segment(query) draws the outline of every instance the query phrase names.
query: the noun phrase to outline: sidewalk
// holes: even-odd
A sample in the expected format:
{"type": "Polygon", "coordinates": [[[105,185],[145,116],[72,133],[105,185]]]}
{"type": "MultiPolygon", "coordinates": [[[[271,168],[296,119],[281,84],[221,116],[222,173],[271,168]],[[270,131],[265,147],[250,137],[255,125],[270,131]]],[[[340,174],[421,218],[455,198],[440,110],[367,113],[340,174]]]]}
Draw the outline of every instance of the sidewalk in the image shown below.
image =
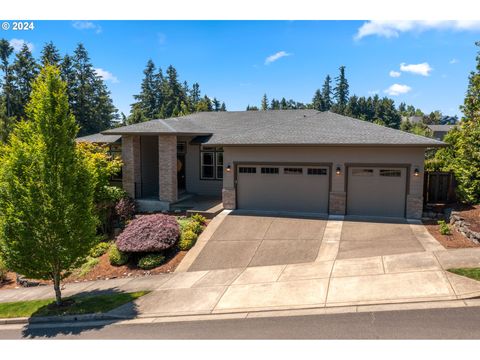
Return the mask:
{"type": "MultiPolygon", "coordinates": [[[[273,310],[312,309],[379,304],[412,303],[431,301],[449,301],[480,296],[480,282],[449,273],[444,270],[453,267],[480,266],[480,249],[459,249],[355,259],[318,261],[314,263],[191,272],[185,272],[136,278],[129,278],[66,284],[62,295],[67,296],[79,293],[114,290],[121,291],[152,290],[150,294],[137,300],[135,312],[138,316],[166,316],[238,313],[273,310]]],[[[54,294],[51,286],[0,291],[0,302],[52,298],[54,294]]],[[[124,306],[110,312],[113,315],[131,317],[132,306],[124,306]]]]}

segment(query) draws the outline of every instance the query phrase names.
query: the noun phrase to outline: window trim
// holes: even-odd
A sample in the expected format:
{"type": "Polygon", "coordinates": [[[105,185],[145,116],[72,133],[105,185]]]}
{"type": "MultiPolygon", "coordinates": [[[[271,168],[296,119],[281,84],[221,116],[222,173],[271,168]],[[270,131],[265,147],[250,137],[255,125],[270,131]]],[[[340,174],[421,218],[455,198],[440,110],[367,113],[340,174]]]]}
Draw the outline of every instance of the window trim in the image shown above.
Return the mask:
{"type": "Polygon", "coordinates": [[[205,149],[199,146],[199,157],[200,155],[199,164],[200,164],[199,169],[199,176],[200,180],[209,181],[223,181],[223,157],[222,160],[222,177],[218,177],[218,167],[221,165],[218,165],[218,154],[222,153],[222,157],[224,152],[222,147],[206,147],[205,149]],[[203,154],[208,153],[213,154],[213,165],[204,165],[203,161],[203,154]],[[213,177],[205,177],[203,173],[203,167],[206,166],[213,168],[213,177]]]}

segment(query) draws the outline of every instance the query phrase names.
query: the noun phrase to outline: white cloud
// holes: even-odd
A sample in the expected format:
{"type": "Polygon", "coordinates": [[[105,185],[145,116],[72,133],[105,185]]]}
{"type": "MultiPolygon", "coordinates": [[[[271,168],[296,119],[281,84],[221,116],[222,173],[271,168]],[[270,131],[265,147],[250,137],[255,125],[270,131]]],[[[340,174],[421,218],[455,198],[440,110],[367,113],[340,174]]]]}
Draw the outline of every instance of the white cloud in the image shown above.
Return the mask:
{"type": "Polygon", "coordinates": [[[392,77],[396,78],[401,76],[401,73],[397,71],[392,70],[389,72],[389,76],[392,77]]]}
{"type": "Polygon", "coordinates": [[[165,44],[166,42],[167,37],[166,36],[164,33],[158,33],[157,36],[158,43],[161,45],[165,44]]]}
{"type": "Polygon", "coordinates": [[[14,38],[9,41],[9,42],[12,47],[13,47],[15,52],[19,52],[22,48],[24,44],[26,44],[29,50],[32,52],[34,48],[34,45],[22,39],[18,39],[14,38]]]}
{"type": "Polygon", "coordinates": [[[450,60],[449,63],[450,64],[455,64],[459,62],[459,60],[455,58],[454,58],[450,60]]]}
{"type": "Polygon", "coordinates": [[[117,77],[115,76],[110,72],[101,68],[95,68],[95,70],[96,74],[102,78],[103,80],[112,82],[113,83],[118,83],[119,81],[117,77]]]}
{"type": "Polygon", "coordinates": [[[265,60],[265,65],[267,65],[283,57],[286,57],[291,55],[291,54],[284,51],[280,51],[276,53],[267,57],[265,60]]]}
{"type": "Polygon", "coordinates": [[[391,96],[397,96],[401,94],[405,94],[411,91],[413,89],[407,85],[398,84],[394,84],[392,85],[384,91],[386,93],[391,96]]]}
{"type": "Polygon", "coordinates": [[[429,76],[431,71],[433,70],[430,65],[426,62],[422,63],[416,64],[409,64],[401,63],[400,66],[400,70],[403,72],[408,72],[424,76],[429,76]]]}
{"type": "Polygon", "coordinates": [[[72,25],[75,29],[80,30],[94,30],[96,34],[101,33],[102,29],[100,26],[90,21],[74,21],[72,25]]]}
{"type": "Polygon", "coordinates": [[[397,37],[402,33],[409,32],[420,32],[430,30],[452,30],[457,31],[480,30],[480,21],[474,20],[470,21],[460,20],[436,20],[430,21],[420,20],[422,21],[414,20],[399,21],[383,20],[372,20],[364,23],[358,30],[354,37],[355,41],[364,37],[376,35],[377,36],[388,38],[397,37]]]}

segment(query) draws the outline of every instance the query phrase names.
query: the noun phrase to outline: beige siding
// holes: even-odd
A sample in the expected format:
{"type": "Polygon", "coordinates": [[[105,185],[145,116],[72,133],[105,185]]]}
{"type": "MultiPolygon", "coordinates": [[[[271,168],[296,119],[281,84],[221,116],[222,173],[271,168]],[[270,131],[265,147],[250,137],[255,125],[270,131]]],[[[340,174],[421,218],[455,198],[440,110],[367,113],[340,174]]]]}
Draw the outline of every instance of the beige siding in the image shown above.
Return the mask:
{"type": "Polygon", "coordinates": [[[186,164],[186,188],[187,192],[203,195],[221,196],[223,183],[221,180],[200,180],[200,145],[189,144],[192,138],[180,138],[179,136],[178,141],[187,141],[186,164]]]}

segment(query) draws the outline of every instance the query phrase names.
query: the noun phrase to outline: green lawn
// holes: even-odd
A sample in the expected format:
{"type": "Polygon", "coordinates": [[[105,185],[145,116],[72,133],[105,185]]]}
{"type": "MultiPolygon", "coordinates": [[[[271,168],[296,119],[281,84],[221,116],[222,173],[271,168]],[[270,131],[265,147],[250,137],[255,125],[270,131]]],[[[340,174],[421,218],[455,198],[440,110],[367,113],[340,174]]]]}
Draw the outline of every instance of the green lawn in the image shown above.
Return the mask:
{"type": "Polygon", "coordinates": [[[456,274],[460,275],[480,281],[480,268],[455,268],[453,269],[448,269],[448,271],[456,274]]]}
{"type": "Polygon", "coordinates": [[[28,317],[43,316],[68,315],[73,315],[99,313],[107,312],[115,308],[132,301],[140,297],[149,293],[149,290],[129,293],[119,293],[85,296],[75,296],[63,299],[65,300],[72,299],[76,302],[70,306],[59,308],[47,305],[54,303],[54,299],[0,303],[0,318],[28,317]]]}

